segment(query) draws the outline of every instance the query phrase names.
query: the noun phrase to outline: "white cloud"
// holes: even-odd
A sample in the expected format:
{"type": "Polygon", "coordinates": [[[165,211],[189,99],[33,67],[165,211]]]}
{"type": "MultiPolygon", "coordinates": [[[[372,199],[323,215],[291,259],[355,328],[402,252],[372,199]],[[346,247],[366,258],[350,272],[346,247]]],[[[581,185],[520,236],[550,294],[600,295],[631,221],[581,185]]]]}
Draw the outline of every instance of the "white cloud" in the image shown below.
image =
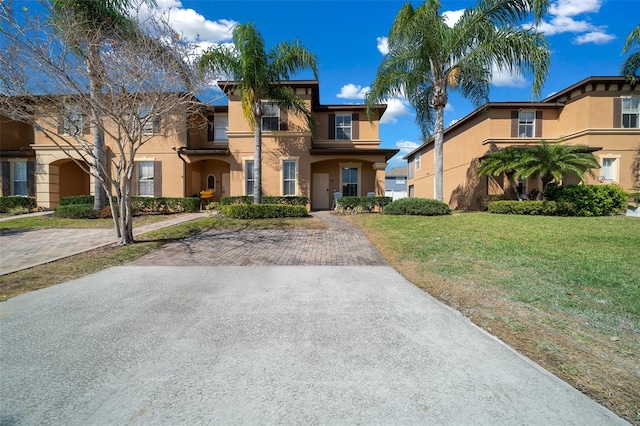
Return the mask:
{"type": "MultiPolygon", "coordinates": [[[[178,0],[157,0],[158,11],[167,21],[174,30],[190,41],[198,41],[201,43],[211,45],[231,40],[233,27],[238,23],[235,20],[221,19],[214,21],[209,20],[193,9],[183,7],[182,2],[178,0]]],[[[143,3],[138,10],[139,15],[143,18],[151,13],[150,12],[147,5],[143,3]]]]}
{"type": "Polygon", "coordinates": [[[492,69],[492,79],[491,83],[495,86],[502,87],[525,87],[527,83],[526,79],[522,75],[516,71],[515,72],[511,72],[505,69],[501,69],[494,66],[492,69]]]}
{"type": "Polygon", "coordinates": [[[407,101],[397,98],[393,98],[386,101],[387,108],[380,120],[380,124],[392,124],[397,123],[397,117],[408,115],[410,115],[409,105],[407,101]]]}
{"type": "Polygon", "coordinates": [[[444,110],[448,112],[453,112],[455,109],[451,103],[447,102],[444,110]]]}
{"type": "Polygon", "coordinates": [[[388,39],[387,37],[377,37],[377,49],[384,55],[389,54],[388,39]]]}
{"type": "Polygon", "coordinates": [[[599,45],[608,43],[610,41],[616,38],[614,35],[607,34],[599,31],[593,31],[574,38],[573,43],[581,45],[581,44],[590,43],[599,44],[599,45]]]}
{"type": "Polygon", "coordinates": [[[401,157],[408,154],[419,147],[421,145],[420,144],[412,141],[400,140],[395,143],[395,148],[399,149],[400,151],[398,155],[397,153],[397,157],[401,157]]]}
{"type": "Polygon", "coordinates": [[[578,34],[573,41],[576,44],[583,44],[587,43],[604,44],[614,39],[615,36],[607,33],[607,26],[595,26],[585,17],[578,18],[580,15],[598,13],[602,4],[603,0],[558,0],[550,6],[549,13],[552,16],[550,20],[540,22],[537,26],[538,31],[543,32],[546,36],[550,36],[563,33],[571,33],[578,34]]]}
{"type": "Polygon", "coordinates": [[[341,92],[335,97],[346,99],[364,99],[366,95],[370,90],[370,86],[363,87],[359,85],[355,85],[350,83],[341,88],[341,92]]]}
{"type": "Polygon", "coordinates": [[[465,11],[463,8],[462,10],[446,11],[441,14],[443,15],[445,24],[451,28],[456,24],[464,13],[465,11]]]}

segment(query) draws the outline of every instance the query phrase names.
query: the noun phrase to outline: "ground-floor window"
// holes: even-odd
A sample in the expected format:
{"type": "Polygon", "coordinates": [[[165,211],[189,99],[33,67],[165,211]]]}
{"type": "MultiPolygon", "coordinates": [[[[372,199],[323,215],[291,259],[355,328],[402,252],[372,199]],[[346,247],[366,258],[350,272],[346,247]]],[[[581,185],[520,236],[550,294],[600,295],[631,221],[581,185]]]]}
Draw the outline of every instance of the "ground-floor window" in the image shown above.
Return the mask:
{"type": "Polygon", "coordinates": [[[215,190],[216,186],[216,182],[215,175],[209,175],[207,179],[207,189],[210,189],[215,190]]]}
{"type": "Polygon", "coordinates": [[[246,195],[254,195],[254,160],[246,160],[245,163],[245,177],[246,195]]]}
{"type": "Polygon", "coordinates": [[[358,169],[355,167],[342,167],[342,192],[343,196],[358,196],[358,169]]]}
{"type": "Polygon", "coordinates": [[[296,171],[297,162],[294,160],[283,160],[283,195],[288,196],[286,195],[296,196],[296,181],[297,169],[296,171]]]}
{"type": "Polygon", "coordinates": [[[13,163],[12,184],[13,188],[12,195],[23,196],[28,195],[27,178],[27,161],[19,161],[13,163]]]}
{"type": "Polygon", "coordinates": [[[614,172],[615,158],[603,158],[602,163],[602,176],[603,176],[605,180],[614,180],[614,172]]]}
{"type": "Polygon", "coordinates": [[[145,196],[154,197],[154,161],[142,161],[138,163],[138,196],[145,196]]]}

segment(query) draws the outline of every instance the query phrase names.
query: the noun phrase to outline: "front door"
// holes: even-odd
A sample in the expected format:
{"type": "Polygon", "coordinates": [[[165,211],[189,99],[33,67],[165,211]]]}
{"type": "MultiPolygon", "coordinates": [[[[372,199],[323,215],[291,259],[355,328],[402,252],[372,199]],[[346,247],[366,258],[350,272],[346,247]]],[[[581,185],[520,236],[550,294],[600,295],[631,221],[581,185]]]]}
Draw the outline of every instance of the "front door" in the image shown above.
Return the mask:
{"type": "Polygon", "coordinates": [[[330,202],[329,193],[329,173],[314,173],[312,177],[313,181],[312,189],[313,193],[312,198],[312,204],[311,208],[315,210],[328,210],[330,207],[329,200],[330,202]]]}
{"type": "Polygon", "coordinates": [[[230,173],[222,173],[222,180],[221,184],[220,197],[224,197],[229,196],[230,177],[230,173]]]}

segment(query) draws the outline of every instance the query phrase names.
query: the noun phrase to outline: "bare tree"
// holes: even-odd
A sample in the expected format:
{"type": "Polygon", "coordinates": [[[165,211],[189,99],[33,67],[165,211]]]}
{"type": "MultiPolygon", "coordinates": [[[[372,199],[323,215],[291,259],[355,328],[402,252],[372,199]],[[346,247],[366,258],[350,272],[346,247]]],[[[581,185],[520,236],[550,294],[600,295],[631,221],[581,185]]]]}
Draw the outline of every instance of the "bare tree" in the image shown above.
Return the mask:
{"type": "MultiPolygon", "coordinates": [[[[0,58],[0,114],[31,125],[71,158],[86,173],[90,174],[103,185],[112,212],[119,245],[133,243],[131,201],[136,155],[142,146],[158,135],[167,137],[178,136],[184,140],[192,119],[198,114],[202,106],[194,95],[193,88],[198,86],[198,74],[191,65],[192,46],[187,43],[163,21],[153,16],[145,18],[140,27],[143,31],[125,40],[108,38],[109,28],[94,27],[92,34],[82,33],[83,43],[68,43],[81,37],[72,31],[83,31],[84,23],[58,25],[61,19],[47,20],[41,10],[20,9],[19,15],[7,1],[0,3],[0,44],[5,52],[0,58]],[[90,129],[97,127],[105,136],[105,162],[97,156],[90,129]],[[101,69],[101,96],[90,96],[92,76],[87,70],[101,69]],[[91,46],[97,43],[104,45],[97,57],[91,46]]],[[[68,20],[79,18],[69,15],[68,20]]]]}

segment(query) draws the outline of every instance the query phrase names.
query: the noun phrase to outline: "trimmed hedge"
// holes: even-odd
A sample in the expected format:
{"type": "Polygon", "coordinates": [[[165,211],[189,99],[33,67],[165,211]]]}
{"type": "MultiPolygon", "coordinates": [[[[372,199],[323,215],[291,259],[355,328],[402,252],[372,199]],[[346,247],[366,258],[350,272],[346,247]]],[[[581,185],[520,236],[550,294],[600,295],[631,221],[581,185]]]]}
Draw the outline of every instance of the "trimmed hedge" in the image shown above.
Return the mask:
{"type": "MultiPolygon", "coordinates": [[[[199,210],[200,206],[200,201],[199,197],[189,197],[185,198],[171,197],[132,197],[132,210],[136,213],[140,212],[147,213],[160,213],[164,214],[188,212],[195,212],[199,210]]],[[[60,200],[60,206],[73,205],[85,205],[89,204],[93,205],[94,201],[94,196],[88,195],[62,197],[60,200]]],[[[114,202],[116,201],[116,197],[114,197],[114,202]]]]}
{"type": "Polygon", "coordinates": [[[89,204],[94,205],[94,196],[90,195],[78,195],[76,196],[68,196],[60,198],[60,206],[79,204],[85,204],[83,205],[89,204]]]}
{"type": "Polygon", "coordinates": [[[55,216],[60,218],[83,219],[94,219],[99,217],[100,213],[101,212],[93,210],[93,204],[70,204],[66,205],[62,205],[58,206],[55,210],[55,216]]]}
{"type": "MultiPolygon", "coordinates": [[[[300,196],[263,196],[262,199],[263,204],[270,204],[291,205],[306,206],[308,203],[308,197],[300,196]]],[[[230,196],[228,197],[222,197],[219,204],[223,205],[244,204],[253,204],[253,196],[230,196]]]]}
{"type": "Polygon", "coordinates": [[[257,205],[251,204],[232,204],[230,205],[221,205],[219,211],[223,214],[228,217],[239,219],[252,219],[273,218],[296,217],[307,217],[308,213],[306,207],[298,205],[274,204],[261,204],[257,205]]]}
{"type": "Polygon", "coordinates": [[[528,201],[506,200],[502,200],[489,203],[489,213],[500,214],[532,215],[555,216],[575,216],[575,206],[571,203],[566,202],[544,201],[528,201]]]}
{"type": "Polygon", "coordinates": [[[0,213],[6,213],[13,209],[20,208],[29,209],[27,210],[31,211],[37,208],[36,200],[34,197],[16,196],[0,196],[0,213]]]}
{"type": "Polygon", "coordinates": [[[379,207],[382,209],[393,201],[391,197],[385,197],[353,196],[345,196],[336,200],[338,210],[355,210],[372,211],[375,207],[379,207]]]}
{"type": "Polygon", "coordinates": [[[391,215],[417,215],[426,216],[447,215],[451,214],[451,208],[445,203],[434,199],[416,198],[412,197],[395,200],[385,207],[383,213],[391,215]]]}
{"type": "Polygon", "coordinates": [[[626,209],[629,197],[629,195],[622,187],[615,185],[562,185],[564,186],[552,187],[547,188],[545,195],[549,200],[567,203],[572,203],[575,207],[575,215],[580,216],[603,216],[614,215],[626,209]]]}

